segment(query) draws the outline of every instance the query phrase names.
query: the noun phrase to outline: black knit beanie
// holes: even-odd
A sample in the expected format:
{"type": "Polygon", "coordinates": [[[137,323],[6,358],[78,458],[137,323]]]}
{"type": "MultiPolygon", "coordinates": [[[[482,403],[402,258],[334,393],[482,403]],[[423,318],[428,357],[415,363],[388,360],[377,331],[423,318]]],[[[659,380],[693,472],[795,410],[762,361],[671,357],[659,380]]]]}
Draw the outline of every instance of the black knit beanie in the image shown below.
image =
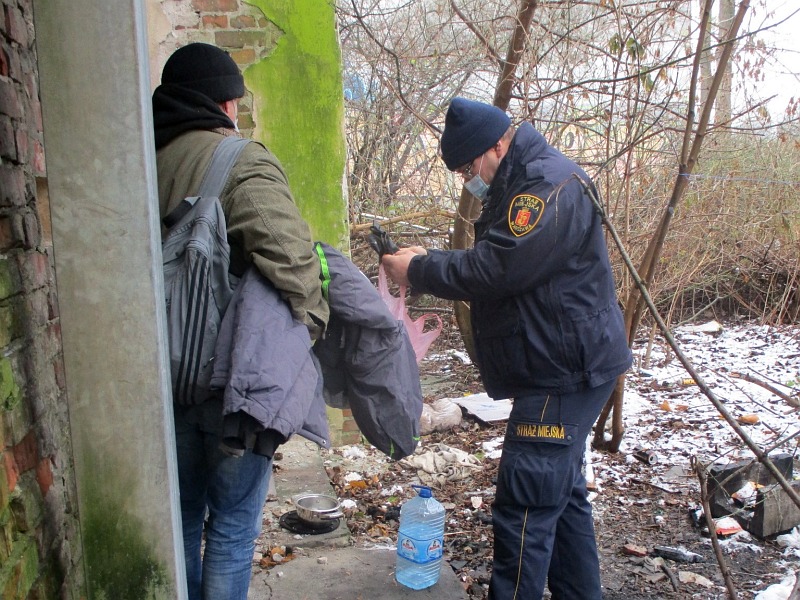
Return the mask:
{"type": "Polygon", "coordinates": [[[174,52],[163,67],[161,84],[175,85],[202,93],[215,102],[219,103],[243,97],[245,92],[243,77],[237,65],[228,53],[214,46],[203,43],[190,43],[174,52]]]}
{"type": "Polygon", "coordinates": [[[469,163],[495,145],[512,124],[505,112],[495,106],[457,97],[452,100],[446,115],[444,131],[441,138],[441,155],[448,169],[452,171],[469,163]]]}

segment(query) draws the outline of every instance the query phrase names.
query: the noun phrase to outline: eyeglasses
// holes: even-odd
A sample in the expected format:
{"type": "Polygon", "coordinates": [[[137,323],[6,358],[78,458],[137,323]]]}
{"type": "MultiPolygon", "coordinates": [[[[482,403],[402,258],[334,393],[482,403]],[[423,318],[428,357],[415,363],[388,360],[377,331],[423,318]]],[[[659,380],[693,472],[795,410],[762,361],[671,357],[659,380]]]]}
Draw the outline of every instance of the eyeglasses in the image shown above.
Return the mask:
{"type": "Polygon", "coordinates": [[[459,174],[468,177],[472,177],[474,174],[472,170],[475,160],[474,158],[471,162],[455,171],[459,174]]]}

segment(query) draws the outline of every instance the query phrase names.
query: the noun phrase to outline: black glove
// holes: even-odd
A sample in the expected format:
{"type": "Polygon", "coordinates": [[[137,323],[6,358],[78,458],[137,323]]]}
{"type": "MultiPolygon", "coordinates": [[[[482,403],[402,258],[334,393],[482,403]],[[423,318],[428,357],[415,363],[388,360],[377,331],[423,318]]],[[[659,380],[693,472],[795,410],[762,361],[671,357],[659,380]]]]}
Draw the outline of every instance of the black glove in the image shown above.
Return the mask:
{"type": "Polygon", "coordinates": [[[372,225],[370,228],[370,233],[367,237],[368,242],[373,249],[378,253],[379,258],[386,254],[394,254],[400,249],[389,237],[388,233],[380,227],[377,220],[374,220],[372,225]]]}

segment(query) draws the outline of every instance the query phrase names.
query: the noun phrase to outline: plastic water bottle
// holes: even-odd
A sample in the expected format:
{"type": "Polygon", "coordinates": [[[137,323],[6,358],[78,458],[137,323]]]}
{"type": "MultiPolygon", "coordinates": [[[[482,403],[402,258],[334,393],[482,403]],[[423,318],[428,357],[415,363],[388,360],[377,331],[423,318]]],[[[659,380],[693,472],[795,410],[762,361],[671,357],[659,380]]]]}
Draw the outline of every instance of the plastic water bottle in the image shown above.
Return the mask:
{"type": "Polygon", "coordinates": [[[443,554],[443,542],[445,519],[445,508],[432,495],[432,491],[429,487],[413,485],[418,491],[418,495],[405,503],[401,509],[397,548],[396,580],[404,586],[416,590],[428,588],[438,582],[443,554]]]}

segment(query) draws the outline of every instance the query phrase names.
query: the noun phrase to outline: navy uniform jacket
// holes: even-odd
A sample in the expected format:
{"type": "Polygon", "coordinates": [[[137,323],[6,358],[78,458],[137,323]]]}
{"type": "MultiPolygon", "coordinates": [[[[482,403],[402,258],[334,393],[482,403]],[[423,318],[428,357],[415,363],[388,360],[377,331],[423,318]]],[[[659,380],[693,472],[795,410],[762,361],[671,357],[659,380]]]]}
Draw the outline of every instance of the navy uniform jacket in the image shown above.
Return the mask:
{"type": "Polygon", "coordinates": [[[470,302],[477,362],[487,394],[497,399],[542,394],[570,393],[596,387],[624,373],[632,363],[622,316],[618,303],[601,220],[585,190],[573,173],[589,183],[586,173],[552,146],[528,122],[520,125],[491,185],[480,216],[475,225],[475,245],[473,249],[447,251],[429,250],[427,255],[413,258],[407,275],[415,291],[470,302]]]}

